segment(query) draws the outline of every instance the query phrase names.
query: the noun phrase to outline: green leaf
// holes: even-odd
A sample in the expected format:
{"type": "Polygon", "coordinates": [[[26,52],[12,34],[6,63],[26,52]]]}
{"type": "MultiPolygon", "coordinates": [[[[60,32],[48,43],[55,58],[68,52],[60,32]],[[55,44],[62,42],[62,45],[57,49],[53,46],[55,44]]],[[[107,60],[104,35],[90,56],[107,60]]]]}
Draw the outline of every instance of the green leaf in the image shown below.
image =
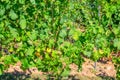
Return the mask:
{"type": "Polygon", "coordinates": [[[104,33],[104,30],[102,26],[97,27],[99,28],[99,33],[104,33]]]}
{"type": "Polygon", "coordinates": [[[0,74],[1,76],[3,72],[0,67],[0,74]]]}
{"type": "Polygon", "coordinates": [[[68,18],[66,16],[62,16],[61,20],[60,21],[61,24],[65,23],[65,21],[66,23],[68,18]]]}
{"type": "Polygon", "coordinates": [[[64,38],[67,34],[67,33],[66,29],[63,29],[61,30],[59,36],[60,34],[60,37],[64,38]]]}
{"type": "Polygon", "coordinates": [[[5,12],[5,8],[1,8],[3,9],[0,9],[0,16],[3,16],[5,12]]]}
{"type": "Polygon", "coordinates": [[[35,63],[32,61],[30,61],[30,63],[29,67],[35,67],[35,63]]]}
{"type": "Polygon", "coordinates": [[[57,57],[57,51],[52,51],[52,56],[53,58],[57,57]]]}
{"type": "Polygon", "coordinates": [[[75,29],[71,29],[69,33],[69,35],[71,35],[74,40],[78,40],[81,33],[79,30],[75,29]]]}
{"type": "Polygon", "coordinates": [[[21,37],[22,41],[27,41],[27,36],[23,35],[21,37]]]}
{"type": "Polygon", "coordinates": [[[4,35],[0,34],[0,39],[4,38],[4,35]]]}
{"type": "Polygon", "coordinates": [[[29,64],[27,58],[21,60],[22,62],[22,68],[25,69],[29,68],[29,64]]]}
{"type": "Polygon", "coordinates": [[[2,64],[0,64],[0,75],[3,73],[4,65],[2,64]]]}
{"type": "Polygon", "coordinates": [[[9,17],[13,20],[16,20],[18,17],[18,15],[14,12],[15,11],[11,9],[9,13],[9,17]]]}
{"type": "Polygon", "coordinates": [[[62,73],[61,76],[66,77],[69,75],[70,71],[70,70],[65,69],[62,73]]]}
{"type": "Polygon", "coordinates": [[[33,41],[31,40],[27,40],[27,41],[29,45],[33,45],[33,41]]]}
{"type": "Polygon", "coordinates": [[[4,24],[5,26],[4,22],[2,22],[1,21],[0,26],[3,30],[4,24]]]}
{"type": "Polygon", "coordinates": [[[30,56],[33,56],[34,48],[35,47],[29,47],[26,51],[25,53],[30,56]]]}
{"type": "Polygon", "coordinates": [[[39,65],[41,65],[42,62],[40,58],[38,58],[37,60],[36,58],[36,63],[39,65]]]}
{"type": "Polygon", "coordinates": [[[44,2],[39,3],[42,4],[40,5],[44,7],[45,5],[45,3],[44,2]]]}
{"type": "Polygon", "coordinates": [[[21,4],[25,4],[25,0],[19,0],[20,5],[21,4]]]}
{"type": "Polygon", "coordinates": [[[24,16],[21,16],[21,18],[19,24],[21,28],[21,29],[25,29],[27,24],[26,20],[24,16]]]}
{"type": "Polygon", "coordinates": [[[100,57],[100,55],[98,51],[96,51],[95,53],[94,51],[92,58],[93,56],[94,61],[97,61],[100,57]]]}
{"type": "Polygon", "coordinates": [[[30,0],[30,1],[33,5],[36,4],[35,0],[30,0]]]}
{"type": "Polygon", "coordinates": [[[29,37],[31,40],[35,40],[37,37],[38,31],[33,30],[29,36],[29,37]]]}
{"type": "Polygon", "coordinates": [[[17,31],[17,29],[13,28],[9,26],[8,26],[10,30],[11,35],[12,33],[13,38],[15,38],[19,35],[17,31]]]}
{"type": "Polygon", "coordinates": [[[13,59],[15,62],[19,61],[19,58],[14,56],[13,59]]]}
{"type": "Polygon", "coordinates": [[[113,27],[113,31],[116,36],[118,34],[120,29],[115,27],[113,27]]]}
{"type": "Polygon", "coordinates": [[[12,60],[11,62],[11,56],[9,55],[5,57],[7,58],[4,59],[4,63],[8,65],[11,64],[12,60]]]}
{"type": "Polygon", "coordinates": [[[63,44],[65,44],[60,46],[63,47],[61,46],[65,47],[70,47],[71,45],[72,44],[68,41],[64,41],[63,44]]]}
{"type": "Polygon", "coordinates": [[[117,47],[120,51],[120,41],[117,37],[116,39],[114,39],[113,43],[114,41],[114,47],[117,47]]]}
{"type": "Polygon", "coordinates": [[[90,57],[91,55],[91,51],[84,51],[84,53],[83,53],[85,56],[90,57]]]}
{"type": "Polygon", "coordinates": [[[50,39],[49,42],[48,46],[51,48],[54,44],[54,39],[50,39]]]}

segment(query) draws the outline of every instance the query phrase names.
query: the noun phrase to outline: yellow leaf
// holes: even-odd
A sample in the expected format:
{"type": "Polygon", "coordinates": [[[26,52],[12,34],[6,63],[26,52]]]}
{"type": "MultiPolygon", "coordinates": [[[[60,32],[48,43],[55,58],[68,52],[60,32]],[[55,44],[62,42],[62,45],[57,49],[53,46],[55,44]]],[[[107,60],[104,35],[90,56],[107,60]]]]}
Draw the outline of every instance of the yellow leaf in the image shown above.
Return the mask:
{"type": "Polygon", "coordinates": [[[47,48],[46,52],[49,53],[53,50],[49,49],[51,48],[47,48]]]}
{"type": "Polygon", "coordinates": [[[104,53],[103,50],[99,49],[99,53],[102,54],[104,53]]]}

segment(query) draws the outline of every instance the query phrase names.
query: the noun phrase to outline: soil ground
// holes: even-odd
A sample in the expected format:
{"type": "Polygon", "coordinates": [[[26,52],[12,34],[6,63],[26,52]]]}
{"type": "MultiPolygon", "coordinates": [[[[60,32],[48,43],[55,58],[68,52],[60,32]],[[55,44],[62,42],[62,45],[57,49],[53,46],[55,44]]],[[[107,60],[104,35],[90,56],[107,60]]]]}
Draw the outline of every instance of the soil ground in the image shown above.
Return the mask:
{"type": "MultiPolygon", "coordinates": [[[[82,66],[82,70],[79,72],[76,70],[78,69],[77,65],[73,64],[70,64],[69,66],[71,70],[70,72],[70,76],[68,77],[61,78],[58,80],[115,80],[116,72],[114,66],[114,65],[111,61],[105,62],[107,63],[100,62],[96,62],[96,63],[89,59],[85,58],[84,59],[85,61],[82,66]]],[[[44,76],[44,73],[40,71],[37,70],[37,68],[31,68],[28,70],[24,71],[20,68],[21,64],[19,61],[16,65],[11,65],[9,69],[3,72],[5,72],[4,74],[0,76],[0,80],[46,80],[47,78],[45,74],[44,76]]],[[[57,80],[53,78],[55,77],[51,78],[50,76],[50,80],[57,80]]]]}

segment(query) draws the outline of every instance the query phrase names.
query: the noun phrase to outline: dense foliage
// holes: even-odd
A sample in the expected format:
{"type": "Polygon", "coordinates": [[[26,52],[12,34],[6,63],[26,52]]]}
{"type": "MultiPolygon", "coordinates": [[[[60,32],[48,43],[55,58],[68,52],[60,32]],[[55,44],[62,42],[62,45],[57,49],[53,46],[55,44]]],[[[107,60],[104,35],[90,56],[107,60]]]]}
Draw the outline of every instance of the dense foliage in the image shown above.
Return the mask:
{"type": "MultiPolygon", "coordinates": [[[[10,64],[13,64],[17,62],[17,61],[21,61],[22,65],[22,69],[25,69],[36,66],[38,69],[43,71],[48,72],[48,71],[53,73],[56,75],[60,75],[64,76],[68,74],[69,73],[69,69],[68,65],[71,63],[74,63],[78,65],[80,70],[81,66],[82,62],[83,62],[82,55],[84,55],[93,60],[96,61],[100,58],[105,56],[107,57],[111,55],[110,53],[113,52],[119,52],[120,48],[120,14],[120,1],[118,0],[0,0],[0,63],[0,74],[5,69],[9,67],[10,64]]],[[[115,63],[119,66],[119,63],[117,63],[118,59],[120,60],[118,56],[116,57],[118,58],[113,58],[115,63]]],[[[120,74],[118,73],[116,78],[120,78],[120,74]]],[[[120,67],[116,67],[118,71],[120,71],[120,67]]]]}

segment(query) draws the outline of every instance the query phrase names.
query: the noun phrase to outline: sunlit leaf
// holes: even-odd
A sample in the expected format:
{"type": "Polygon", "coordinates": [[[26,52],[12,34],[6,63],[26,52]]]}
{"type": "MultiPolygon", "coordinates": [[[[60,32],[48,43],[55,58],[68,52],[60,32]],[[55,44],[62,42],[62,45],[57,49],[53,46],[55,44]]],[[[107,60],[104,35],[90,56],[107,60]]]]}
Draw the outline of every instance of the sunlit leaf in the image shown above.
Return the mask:
{"type": "Polygon", "coordinates": [[[3,16],[5,12],[5,8],[3,8],[1,9],[0,7],[0,16],[3,16]]]}
{"type": "Polygon", "coordinates": [[[0,37],[1,39],[4,38],[4,35],[0,34],[0,37]]]}
{"type": "Polygon", "coordinates": [[[113,43],[114,41],[114,47],[117,47],[120,51],[120,41],[117,37],[116,39],[114,39],[113,43]]]}
{"type": "Polygon", "coordinates": [[[11,9],[9,13],[9,17],[13,20],[16,20],[18,17],[18,15],[14,12],[15,11],[11,9]]]}
{"type": "Polygon", "coordinates": [[[35,40],[37,37],[38,32],[34,30],[30,33],[29,37],[31,40],[35,40]]]}
{"type": "Polygon", "coordinates": [[[30,56],[32,56],[34,51],[34,47],[29,47],[26,51],[25,53],[30,56]]]}
{"type": "Polygon", "coordinates": [[[36,4],[35,0],[31,0],[29,1],[33,4],[36,4]]]}
{"type": "Polygon", "coordinates": [[[20,24],[21,29],[25,29],[27,25],[27,22],[24,16],[23,15],[20,19],[19,26],[20,24]]]}
{"type": "Polygon", "coordinates": [[[64,38],[67,34],[67,33],[66,29],[63,29],[61,30],[59,36],[60,34],[60,37],[64,38]]]}
{"type": "Polygon", "coordinates": [[[21,4],[25,4],[25,0],[19,0],[20,5],[21,4]]]}
{"type": "Polygon", "coordinates": [[[69,75],[70,71],[70,70],[65,69],[62,73],[61,76],[65,77],[69,75]]]}
{"type": "Polygon", "coordinates": [[[84,53],[83,54],[88,57],[90,57],[92,55],[91,51],[84,51],[84,53]]]}

